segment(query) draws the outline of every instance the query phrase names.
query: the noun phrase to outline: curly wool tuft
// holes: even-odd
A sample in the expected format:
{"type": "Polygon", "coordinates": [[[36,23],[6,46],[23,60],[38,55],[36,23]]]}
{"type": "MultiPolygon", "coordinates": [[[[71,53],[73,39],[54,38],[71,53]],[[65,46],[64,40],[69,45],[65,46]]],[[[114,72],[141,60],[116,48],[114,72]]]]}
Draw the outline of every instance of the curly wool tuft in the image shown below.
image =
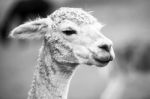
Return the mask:
{"type": "Polygon", "coordinates": [[[90,13],[86,12],[80,8],[73,8],[63,7],[59,9],[54,12],[49,16],[55,23],[56,24],[58,24],[64,21],[65,20],[69,20],[74,22],[79,25],[84,24],[91,24],[95,22],[97,22],[96,18],[93,17],[90,13]]]}

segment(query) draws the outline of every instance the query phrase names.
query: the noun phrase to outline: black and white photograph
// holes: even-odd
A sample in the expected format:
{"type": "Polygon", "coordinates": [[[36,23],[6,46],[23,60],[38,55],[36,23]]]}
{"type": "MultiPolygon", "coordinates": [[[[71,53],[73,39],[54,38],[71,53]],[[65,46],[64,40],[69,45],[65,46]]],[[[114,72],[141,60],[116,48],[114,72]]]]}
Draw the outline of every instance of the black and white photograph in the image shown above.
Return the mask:
{"type": "Polygon", "coordinates": [[[150,0],[0,0],[0,99],[150,99],[150,0]]]}

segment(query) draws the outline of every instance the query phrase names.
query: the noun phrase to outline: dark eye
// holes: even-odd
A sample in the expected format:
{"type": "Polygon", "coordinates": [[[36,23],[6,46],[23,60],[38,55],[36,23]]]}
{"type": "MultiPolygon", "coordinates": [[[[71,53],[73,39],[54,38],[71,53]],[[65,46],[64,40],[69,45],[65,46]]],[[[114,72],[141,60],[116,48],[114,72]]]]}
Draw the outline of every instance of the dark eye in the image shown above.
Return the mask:
{"type": "Polygon", "coordinates": [[[78,33],[74,30],[65,30],[61,32],[65,33],[63,34],[69,35],[76,34],[78,33]]]}

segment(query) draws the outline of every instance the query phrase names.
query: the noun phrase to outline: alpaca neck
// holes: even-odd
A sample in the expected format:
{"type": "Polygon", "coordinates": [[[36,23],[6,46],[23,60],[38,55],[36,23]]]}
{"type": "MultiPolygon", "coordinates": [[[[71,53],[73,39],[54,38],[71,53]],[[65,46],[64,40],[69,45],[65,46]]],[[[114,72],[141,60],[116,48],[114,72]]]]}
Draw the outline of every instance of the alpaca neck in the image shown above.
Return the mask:
{"type": "Polygon", "coordinates": [[[62,75],[58,73],[59,74],[51,75],[51,78],[44,78],[39,75],[40,76],[35,76],[32,88],[30,92],[29,99],[67,99],[68,90],[69,88],[70,80],[71,78],[67,75],[62,75]]]}
{"type": "Polygon", "coordinates": [[[52,59],[50,53],[45,53],[46,52],[42,51],[39,61],[39,65],[37,67],[34,75],[34,79],[32,83],[32,87],[29,93],[29,95],[28,99],[67,99],[67,95],[71,78],[72,78],[73,73],[75,68],[74,68],[70,70],[69,71],[70,67],[68,70],[68,66],[64,66],[64,64],[62,64],[62,66],[60,66],[61,64],[56,63],[55,60],[52,59]],[[61,69],[59,68],[61,67],[61,69]],[[62,68],[63,67],[63,70],[62,68]]]}

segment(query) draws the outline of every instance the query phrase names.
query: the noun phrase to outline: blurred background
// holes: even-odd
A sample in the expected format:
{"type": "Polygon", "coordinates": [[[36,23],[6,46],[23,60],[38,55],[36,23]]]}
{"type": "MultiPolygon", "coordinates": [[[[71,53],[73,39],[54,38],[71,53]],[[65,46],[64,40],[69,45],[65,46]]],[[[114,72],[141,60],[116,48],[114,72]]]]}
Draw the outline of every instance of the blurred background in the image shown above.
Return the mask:
{"type": "Polygon", "coordinates": [[[29,91],[33,75],[34,66],[36,65],[36,60],[38,56],[38,49],[40,48],[41,42],[39,41],[15,41],[8,39],[8,35],[11,29],[27,20],[33,19],[37,17],[44,17],[51,13],[58,8],[63,6],[72,7],[79,7],[84,9],[88,11],[93,11],[93,15],[102,23],[107,25],[101,31],[109,38],[113,41],[116,54],[116,59],[107,66],[103,68],[96,68],[83,66],[78,69],[71,82],[70,90],[69,92],[68,99],[150,99],[150,35],[150,0],[0,0],[0,99],[26,99],[28,91],[29,91]]]}

